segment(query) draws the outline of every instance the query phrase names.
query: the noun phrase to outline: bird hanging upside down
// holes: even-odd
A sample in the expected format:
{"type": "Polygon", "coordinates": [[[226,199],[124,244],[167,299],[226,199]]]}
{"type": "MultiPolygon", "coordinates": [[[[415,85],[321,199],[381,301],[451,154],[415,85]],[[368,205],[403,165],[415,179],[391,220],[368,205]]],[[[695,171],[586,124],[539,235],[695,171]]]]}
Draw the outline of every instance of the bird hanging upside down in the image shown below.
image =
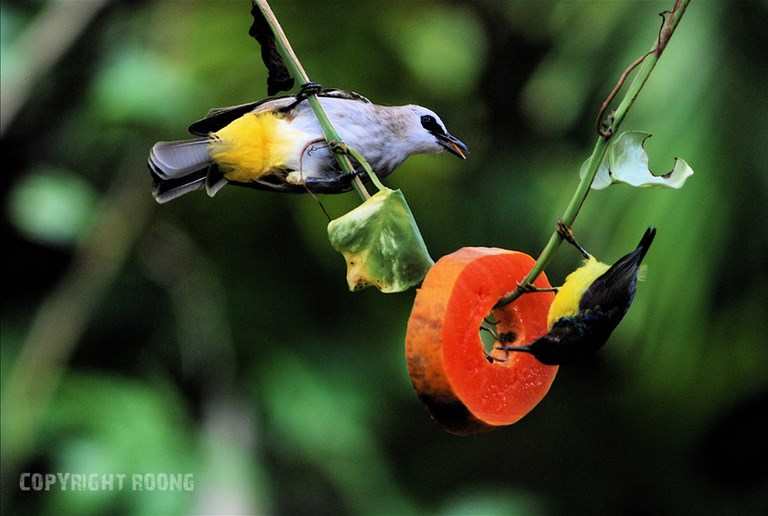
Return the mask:
{"type": "Polygon", "coordinates": [[[634,298],[640,265],[655,237],[655,228],[647,229],[635,250],[624,256],[611,266],[598,261],[576,242],[569,228],[559,223],[558,230],[565,240],[576,246],[585,258],[584,264],[567,276],[563,285],[559,287],[548,314],[548,333],[528,345],[522,346],[503,345],[498,348],[505,351],[530,353],[541,362],[548,365],[558,365],[589,357],[605,344],[628,310],[634,298]]]}
{"type": "MultiPolygon", "coordinates": [[[[276,97],[242,105],[211,110],[205,118],[192,124],[188,130],[199,138],[188,140],[156,143],[150,152],[149,165],[154,182],[153,195],[158,202],[164,203],[194,190],[203,189],[212,197],[227,183],[281,192],[339,193],[350,190],[353,174],[343,173],[338,167],[333,151],[324,140],[321,128],[303,90],[296,96],[276,97]]],[[[440,119],[433,111],[416,105],[396,106],[380,106],[353,92],[323,89],[314,91],[344,143],[360,152],[380,176],[386,176],[412,154],[448,151],[466,160],[467,146],[448,132],[440,119]]]]}

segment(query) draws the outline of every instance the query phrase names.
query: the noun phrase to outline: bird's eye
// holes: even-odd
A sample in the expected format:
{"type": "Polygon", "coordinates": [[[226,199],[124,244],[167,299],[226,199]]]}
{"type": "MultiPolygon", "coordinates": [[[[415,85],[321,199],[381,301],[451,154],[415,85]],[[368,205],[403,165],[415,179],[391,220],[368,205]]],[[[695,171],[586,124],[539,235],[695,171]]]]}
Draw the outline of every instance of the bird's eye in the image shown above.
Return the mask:
{"type": "Polygon", "coordinates": [[[428,131],[435,134],[441,134],[444,132],[433,116],[429,115],[422,115],[421,118],[421,123],[424,128],[428,131]]]}

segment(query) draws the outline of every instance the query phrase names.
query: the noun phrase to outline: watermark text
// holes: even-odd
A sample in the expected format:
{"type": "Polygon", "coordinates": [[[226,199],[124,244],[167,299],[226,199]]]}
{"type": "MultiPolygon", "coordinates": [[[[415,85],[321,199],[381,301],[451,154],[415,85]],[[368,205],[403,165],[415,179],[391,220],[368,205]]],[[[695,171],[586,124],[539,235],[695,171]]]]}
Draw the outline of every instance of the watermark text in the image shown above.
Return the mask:
{"type": "Polygon", "coordinates": [[[24,491],[122,491],[126,490],[135,491],[195,491],[195,479],[193,473],[79,473],[67,472],[45,473],[22,472],[19,477],[19,490],[24,491]]]}

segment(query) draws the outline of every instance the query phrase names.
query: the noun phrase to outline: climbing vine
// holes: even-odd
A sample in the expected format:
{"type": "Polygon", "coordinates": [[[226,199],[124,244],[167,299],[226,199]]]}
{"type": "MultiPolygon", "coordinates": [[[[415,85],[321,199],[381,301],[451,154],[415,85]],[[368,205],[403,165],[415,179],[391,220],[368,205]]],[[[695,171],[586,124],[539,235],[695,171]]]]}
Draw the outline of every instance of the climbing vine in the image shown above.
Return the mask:
{"type": "Polygon", "coordinates": [[[599,108],[596,123],[597,138],[591,153],[581,167],[579,183],[548,241],[536,260],[524,253],[494,248],[463,248],[433,263],[403,194],[384,186],[359,151],[344,145],[316,95],[320,87],[311,82],[266,0],[254,0],[254,16],[258,8],[275,39],[276,48],[287,64],[285,74],[271,56],[270,42],[261,35],[262,55],[270,71],[270,85],[281,83],[285,90],[294,84],[283,76],[288,74],[302,85],[297,98],[308,100],[321,126],[326,144],[331,148],[343,173],[356,174],[355,162],[378,192],[371,196],[357,174],[352,185],[363,200],[363,205],[328,224],[330,244],[347,260],[347,282],[352,291],[372,285],[383,292],[401,292],[423,282],[415,300],[407,330],[406,351],[408,367],[414,387],[434,418],[450,431],[464,435],[513,423],[526,415],[545,396],[555,378],[557,367],[528,355],[509,360],[498,353],[513,346],[524,346],[549,332],[548,312],[556,290],[551,285],[543,272],[564,239],[575,243],[571,228],[591,189],[603,189],[617,182],[639,187],[680,188],[694,172],[687,162],[679,158],[669,173],[657,175],[650,171],[644,145],[651,134],[640,131],[619,132],[626,117],[650,77],[686,11],[691,0],[676,0],[670,10],[661,13],[661,27],[650,49],[627,66],[599,108]],[[484,330],[504,345],[485,351],[477,331],[484,330]],[[621,91],[626,91],[615,109],[610,109],[621,91]]]}

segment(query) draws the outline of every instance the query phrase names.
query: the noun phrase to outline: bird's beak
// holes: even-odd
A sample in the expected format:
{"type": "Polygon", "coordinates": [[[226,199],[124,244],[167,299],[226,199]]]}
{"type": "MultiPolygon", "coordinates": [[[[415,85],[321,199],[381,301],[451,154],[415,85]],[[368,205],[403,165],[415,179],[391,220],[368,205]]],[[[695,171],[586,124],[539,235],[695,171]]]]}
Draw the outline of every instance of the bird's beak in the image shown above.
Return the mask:
{"type": "Polygon", "coordinates": [[[467,155],[469,151],[467,145],[457,138],[449,134],[441,134],[437,135],[438,143],[448,151],[462,159],[467,159],[467,155]]]}

